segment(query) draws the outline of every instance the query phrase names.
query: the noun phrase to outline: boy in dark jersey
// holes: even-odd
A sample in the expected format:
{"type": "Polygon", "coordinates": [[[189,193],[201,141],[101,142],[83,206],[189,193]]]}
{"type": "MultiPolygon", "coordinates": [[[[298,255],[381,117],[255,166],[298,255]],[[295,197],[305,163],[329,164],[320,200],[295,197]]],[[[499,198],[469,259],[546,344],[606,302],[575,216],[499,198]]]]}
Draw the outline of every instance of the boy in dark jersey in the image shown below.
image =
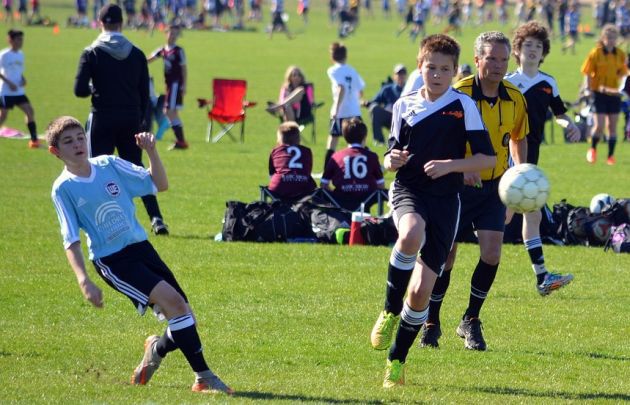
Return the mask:
{"type": "Polygon", "coordinates": [[[269,173],[270,179],[268,188],[273,194],[282,199],[287,200],[292,200],[297,199],[310,193],[315,190],[316,185],[311,176],[313,162],[311,149],[300,144],[300,132],[298,124],[292,121],[283,122],[278,128],[277,135],[277,145],[272,151],[269,157],[269,173]]]}
{"type": "Polygon", "coordinates": [[[404,384],[404,367],[408,351],[427,317],[429,300],[436,279],[442,271],[458,227],[460,207],[459,193],[463,188],[463,172],[477,171],[493,167],[496,161],[492,144],[473,99],[451,88],[451,82],[457,71],[460,46],[453,38],[442,34],[427,36],[421,43],[418,61],[425,83],[418,91],[403,96],[394,104],[389,149],[385,156],[384,165],[387,170],[397,171],[396,178],[390,190],[395,222],[400,234],[389,259],[385,306],[372,330],[371,343],[375,349],[384,350],[390,345],[392,331],[400,319],[397,335],[388,356],[383,387],[390,388],[404,384]],[[465,159],[467,143],[473,154],[465,159]],[[408,295],[403,305],[403,299],[409,283],[408,295]]]}
{"type": "MultiPolygon", "coordinates": [[[[578,128],[566,114],[567,110],[560,96],[555,79],[551,76],[538,70],[550,50],[550,42],[548,32],[540,23],[533,21],[520,26],[516,31],[512,43],[513,49],[512,53],[519,66],[517,71],[507,74],[505,78],[522,92],[527,102],[529,126],[530,131],[527,137],[527,163],[538,164],[540,146],[542,142],[547,111],[551,109],[559,124],[566,128],[568,139],[572,141],[579,141],[580,133],[578,128]]],[[[573,278],[572,274],[563,275],[546,271],[542,243],[540,236],[541,210],[524,214],[522,235],[524,243],[530,257],[531,263],[537,278],[537,289],[541,296],[545,296],[571,282],[573,278]]]]}
{"type": "Polygon", "coordinates": [[[184,138],[183,124],[179,116],[178,112],[183,106],[183,100],[187,78],[186,56],[183,49],[175,43],[180,34],[180,26],[173,24],[166,29],[167,44],[153,52],[147,61],[151,62],[159,58],[164,59],[164,71],[166,91],[164,110],[165,114],[169,120],[176,138],[175,143],[168,149],[187,149],[188,145],[184,138]]]}
{"type": "MultiPolygon", "coordinates": [[[[342,127],[342,133],[349,146],[345,149],[335,152],[327,164],[321,179],[322,188],[331,190],[330,186],[334,184],[333,196],[341,207],[354,211],[375,190],[384,188],[384,180],[378,155],[365,147],[365,142],[367,134],[367,126],[358,118],[352,118],[343,122],[342,127]]],[[[365,208],[369,210],[369,204],[365,208]]]]}

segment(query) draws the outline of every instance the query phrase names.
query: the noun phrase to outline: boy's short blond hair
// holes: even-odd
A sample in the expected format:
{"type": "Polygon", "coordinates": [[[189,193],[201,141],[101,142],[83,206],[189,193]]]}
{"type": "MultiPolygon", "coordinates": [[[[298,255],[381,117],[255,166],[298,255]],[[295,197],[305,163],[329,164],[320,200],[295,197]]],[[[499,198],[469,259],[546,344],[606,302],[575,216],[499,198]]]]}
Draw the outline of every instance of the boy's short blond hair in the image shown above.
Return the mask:
{"type": "Polygon", "coordinates": [[[278,144],[296,145],[300,145],[300,133],[299,126],[296,122],[292,121],[287,121],[279,125],[277,132],[277,140],[278,144]]]}
{"type": "Polygon", "coordinates": [[[46,139],[49,146],[58,147],[59,140],[61,136],[66,130],[74,128],[79,128],[84,131],[82,124],[75,118],[70,116],[61,116],[56,118],[50,123],[46,129],[46,139]]]}

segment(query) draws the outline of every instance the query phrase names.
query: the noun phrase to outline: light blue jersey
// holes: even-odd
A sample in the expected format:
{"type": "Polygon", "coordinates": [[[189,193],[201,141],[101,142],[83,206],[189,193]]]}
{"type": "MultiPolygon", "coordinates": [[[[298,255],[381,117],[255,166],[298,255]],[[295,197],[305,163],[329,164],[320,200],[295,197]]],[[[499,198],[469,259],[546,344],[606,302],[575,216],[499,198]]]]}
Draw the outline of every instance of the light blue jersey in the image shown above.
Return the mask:
{"type": "Polygon", "coordinates": [[[156,194],[157,190],[148,170],[117,157],[104,155],[89,159],[91,166],[91,173],[89,177],[80,177],[72,174],[65,169],[53,184],[52,197],[61,227],[64,246],[66,250],[71,244],[80,240],[79,229],[83,229],[86,234],[90,260],[101,258],[117,252],[131,244],[147,240],[147,234],[136,219],[133,198],[150,194],[156,194]]]}

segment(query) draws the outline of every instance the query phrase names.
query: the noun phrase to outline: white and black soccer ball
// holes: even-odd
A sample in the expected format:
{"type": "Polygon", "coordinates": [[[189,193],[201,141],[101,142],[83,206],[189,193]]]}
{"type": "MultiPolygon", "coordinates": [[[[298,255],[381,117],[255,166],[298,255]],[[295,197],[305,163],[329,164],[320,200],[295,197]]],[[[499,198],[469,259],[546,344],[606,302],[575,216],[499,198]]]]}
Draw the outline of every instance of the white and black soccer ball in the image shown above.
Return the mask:
{"type": "Polygon", "coordinates": [[[507,170],[503,175],[499,184],[499,195],[503,203],[509,208],[518,213],[523,213],[536,211],[542,208],[546,203],[550,193],[550,184],[544,172],[535,165],[527,163],[514,166],[507,170]]]}
{"type": "Polygon", "coordinates": [[[612,206],[616,202],[615,198],[608,194],[604,193],[601,193],[594,196],[591,200],[590,205],[590,209],[591,213],[599,214],[612,206]]]}

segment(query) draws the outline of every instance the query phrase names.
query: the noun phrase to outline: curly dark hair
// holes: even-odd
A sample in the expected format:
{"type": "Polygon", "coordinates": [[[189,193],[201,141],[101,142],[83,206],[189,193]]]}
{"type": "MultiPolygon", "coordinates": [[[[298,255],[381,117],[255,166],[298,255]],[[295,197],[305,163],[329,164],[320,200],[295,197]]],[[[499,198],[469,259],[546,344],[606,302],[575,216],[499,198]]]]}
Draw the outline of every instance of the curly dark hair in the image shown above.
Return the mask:
{"type": "Polygon", "coordinates": [[[534,38],[542,42],[543,50],[542,58],[540,62],[541,64],[550,51],[550,43],[548,31],[543,25],[535,21],[530,21],[518,27],[512,40],[512,53],[518,65],[520,65],[520,59],[519,55],[523,43],[527,37],[534,38]]]}

